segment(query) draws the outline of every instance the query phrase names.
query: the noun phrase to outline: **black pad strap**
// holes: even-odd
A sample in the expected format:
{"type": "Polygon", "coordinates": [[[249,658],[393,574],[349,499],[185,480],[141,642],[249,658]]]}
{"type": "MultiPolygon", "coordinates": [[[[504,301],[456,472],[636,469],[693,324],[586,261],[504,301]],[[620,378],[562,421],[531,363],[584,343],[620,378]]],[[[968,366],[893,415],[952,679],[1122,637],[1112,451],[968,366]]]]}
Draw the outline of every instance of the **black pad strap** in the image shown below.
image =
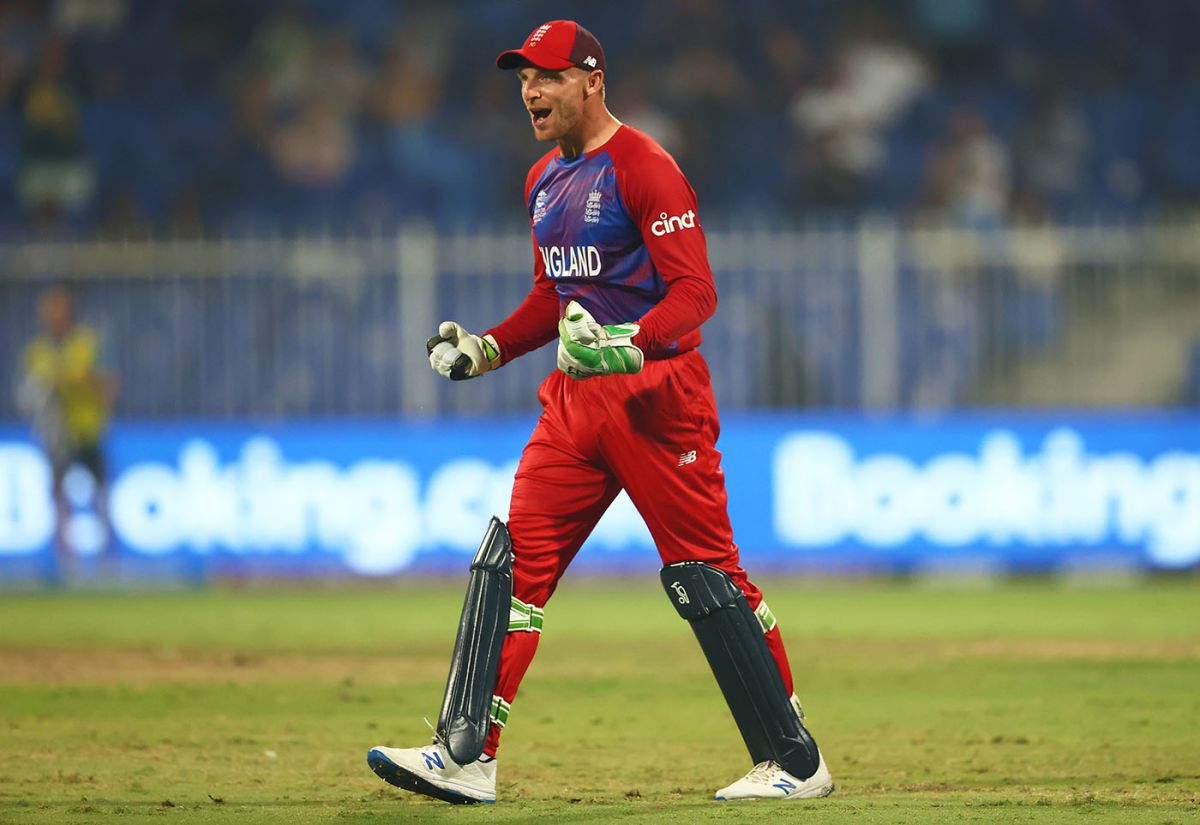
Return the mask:
{"type": "Polygon", "coordinates": [[[436,730],[453,760],[461,766],[479,759],[485,745],[490,725],[490,711],[502,645],[507,628],[512,595],[512,548],[510,536],[504,523],[494,516],[473,560],[445,693],[436,730]]]}
{"type": "Polygon", "coordinates": [[[682,618],[689,621],[730,709],[754,762],[773,760],[794,776],[805,780],[817,772],[819,758],[817,746],[800,721],[791,703],[777,665],[765,640],[761,624],[750,608],[744,594],[723,570],[698,562],[684,562],[663,567],[660,576],[664,588],[682,618]]]}

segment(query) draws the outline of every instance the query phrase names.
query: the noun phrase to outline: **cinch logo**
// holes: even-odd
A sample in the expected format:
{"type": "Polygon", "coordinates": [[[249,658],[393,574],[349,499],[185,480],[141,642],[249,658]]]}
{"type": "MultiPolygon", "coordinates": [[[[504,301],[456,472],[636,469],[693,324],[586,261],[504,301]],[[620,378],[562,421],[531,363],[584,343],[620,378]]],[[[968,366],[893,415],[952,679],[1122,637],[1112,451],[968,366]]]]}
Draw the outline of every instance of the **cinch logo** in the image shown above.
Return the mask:
{"type": "Polygon", "coordinates": [[[537,247],[543,260],[547,276],[551,278],[596,277],[600,275],[602,263],[599,251],[596,246],[576,246],[566,247],[558,246],[542,247],[537,247]]]}
{"type": "Polygon", "coordinates": [[[696,224],[694,211],[690,210],[678,216],[669,216],[665,211],[660,214],[660,219],[651,224],[651,230],[652,234],[659,237],[672,233],[678,230],[694,228],[696,224]]]}

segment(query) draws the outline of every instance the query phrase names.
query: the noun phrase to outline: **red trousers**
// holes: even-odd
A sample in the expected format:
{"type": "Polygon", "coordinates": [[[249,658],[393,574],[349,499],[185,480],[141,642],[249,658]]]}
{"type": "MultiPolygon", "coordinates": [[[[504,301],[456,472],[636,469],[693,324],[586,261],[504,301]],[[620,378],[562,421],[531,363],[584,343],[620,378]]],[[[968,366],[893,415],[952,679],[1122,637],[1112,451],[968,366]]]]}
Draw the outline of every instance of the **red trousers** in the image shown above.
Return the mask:
{"type": "MultiPolygon", "coordinates": [[[[543,608],[578,550],[619,491],[624,488],[648,526],[664,564],[695,560],[723,569],[744,592],[751,608],[757,608],[763,597],[741,567],[728,516],[724,477],[716,445],[719,423],[707,364],[698,350],[669,359],[647,361],[640,374],[596,377],[580,381],[556,370],[543,381],[537,396],[545,409],[522,455],[515,477],[508,523],[513,545],[513,597],[530,606],[543,608]]],[[[495,694],[510,704],[534,655],[541,632],[531,629],[509,631],[503,645],[495,694]]],[[[765,635],[789,694],[793,691],[792,675],[777,626],[765,635]]],[[[493,723],[484,753],[495,756],[502,725],[493,723]]]]}

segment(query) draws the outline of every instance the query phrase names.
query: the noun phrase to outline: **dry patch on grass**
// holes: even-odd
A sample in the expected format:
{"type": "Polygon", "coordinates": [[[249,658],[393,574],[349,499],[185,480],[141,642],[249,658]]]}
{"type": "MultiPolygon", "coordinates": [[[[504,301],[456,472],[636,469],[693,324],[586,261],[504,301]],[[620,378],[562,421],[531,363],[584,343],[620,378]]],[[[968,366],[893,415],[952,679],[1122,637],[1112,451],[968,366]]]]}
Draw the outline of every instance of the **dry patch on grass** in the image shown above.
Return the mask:
{"type": "MultiPolygon", "coordinates": [[[[85,684],[224,683],[245,684],[295,681],[338,682],[350,677],[361,683],[413,684],[444,680],[447,666],[446,651],[427,648],[393,653],[300,653],[221,652],[168,649],[146,650],[129,649],[79,650],[27,648],[0,649],[0,685],[85,684]]],[[[1043,660],[1200,662],[1200,640],[1097,640],[1030,639],[891,641],[873,639],[864,641],[807,641],[805,651],[818,659],[835,660],[848,655],[886,664],[918,668],[924,663],[960,659],[991,658],[1043,660]]],[[[706,673],[705,663],[691,639],[675,639],[654,646],[653,656],[642,642],[579,649],[550,643],[537,659],[542,676],[599,677],[618,671],[650,677],[675,672],[706,673]]]]}
{"type": "Polygon", "coordinates": [[[1168,639],[1152,640],[1120,639],[1025,639],[999,638],[995,639],[949,639],[845,640],[815,644],[806,639],[803,650],[817,658],[836,660],[850,658],[872,662],[876,668],[901,669],[919,669],[931,664],[957,660],[996,659],[1037,662],[1053,661],[1106,662],[1200,662],[1200,639],[1168,639]]]}
{"type": "Polygon", "coordinates": [[[996,657],[1047,660],[1067,659],[1101,661],[1131,660],[1136,661],[1200,661],[1200,640],[1110,640],[1100,639],[1078,640],[1044,639],[997,639],[993,640],[972,640],[937,643],[936,648],[939,655],[946,658],[973,657],[996,657]]]}
{"type": "Polygon", "coordinates": [[[1061,787],[1051,787],[1027,784],[976,784],[961,782],[918,782],[893,784],[875,783],[843,783],[843,789],[850,795],[862,797],[893,797],[898,794],[915,797],[926,796],[941,798],[946,801],[970,799],[974,804],[1002,804],[1015,799],[1027,804],[1050,806],[1097,804],[1137,805],[1177,804],[1194,810],[1200,803],[1196,780],[1169,785],[1131,775],[1125,787],[1097,785],[1092,778],[1081,778],[1078,783],[1061,787]]]}
{"type": "Polygon", "coordinates": [[[280,654],[274,655],[180,651],[146,651],[128,650],[76,651],[24,649],[20,650],[0,650],[0,684],[17,685],[44,684],[119,684],[142,685],[161,683],[190,684],[217,683],[245,684],[294,681],[298,678],[315,682],[341,682],[350,677],[360,682],[419,683],[445,678],[446,664],[442,657],[415,656],[315,655],[280,654]]]}

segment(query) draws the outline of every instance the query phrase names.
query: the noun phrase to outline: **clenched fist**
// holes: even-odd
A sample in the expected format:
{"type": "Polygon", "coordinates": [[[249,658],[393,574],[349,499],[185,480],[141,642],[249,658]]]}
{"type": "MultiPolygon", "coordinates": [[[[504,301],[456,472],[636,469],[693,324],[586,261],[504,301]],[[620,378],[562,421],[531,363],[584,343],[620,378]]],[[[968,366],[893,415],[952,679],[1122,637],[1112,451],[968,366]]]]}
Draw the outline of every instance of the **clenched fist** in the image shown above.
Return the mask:
{"type": "Polygon", "coordinates": [[[477,377],[499,365],[500,355],[498,347],[493,337],[489,335],[481,337],[470,333],[455,321],[443,321],[438,327],[438,334],[428,339],[426,345],[431,367],[440,374],[456,381],[477,377]]]}

